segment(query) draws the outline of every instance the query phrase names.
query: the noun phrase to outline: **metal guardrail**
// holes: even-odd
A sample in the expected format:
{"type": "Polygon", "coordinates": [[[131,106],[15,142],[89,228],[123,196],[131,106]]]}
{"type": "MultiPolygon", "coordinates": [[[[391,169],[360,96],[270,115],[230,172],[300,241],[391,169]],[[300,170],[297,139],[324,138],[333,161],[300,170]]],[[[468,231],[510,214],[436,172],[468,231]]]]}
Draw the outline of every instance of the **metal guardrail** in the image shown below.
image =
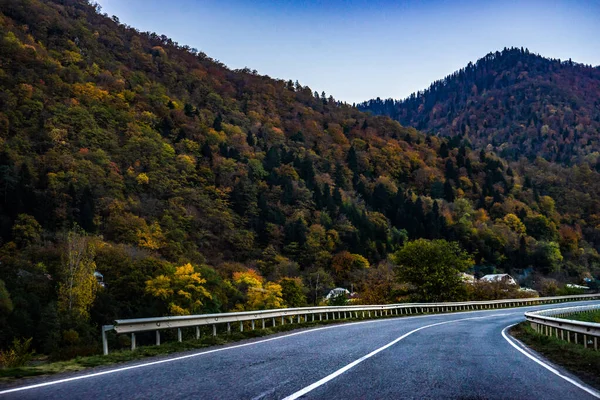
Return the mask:
{"type": "Polygon", "coordinates": [[[431,313],[439,313],[472,310],[478,310],[564,302],[571,301],[600,299],[600,294],[584,295],[560,296],[540,298],[510,299],[487,301],[433,303],[408,303],[384,305],[326,306],[313,307],[292,308],[212,314],[116,320],[113,325],[106,325],[102,327],[103,354],[108,354],[108,347],[107,332],[114,330],[118,334],[131,334],[131,350],[136,348],[136,333],[142,332],[155,331],[156,339],[156,345],[160,345],[161,339],[160,331],[167,329],[177,329],[177,335],[178,341],[182,341],[182,328],[195,328],[196,338],[200,339],[201,327],[212,326],[212,335],[216,337],[218,324],[226,324],[227,332],[231,332],[231,323],[239,323],[239,329],[243,332],[245,322],[249,329],[255,330],[256,321],[260,321],[261,328],[273,327],[287,323],[293,323],[295,318],[297,323],[304,322],[315,321],[343,319],[352,318],[364,318],[431,313]]]}
{"type": "Polygon", "coordinates": [[[582,343],[585,348],[593,346],[594,350],[598,351],[598,339],[600,336],[600,323],[596,323],[567,319],[570,315],[600,310],[600,305],[589,305],[587,306],[568,307],[555,309],[526,312],[525,317],[530,322],[531,326],[536,332],[549,336],[554,336],[557,338],[578,344],[580,336],[582,336],[582,343]]]}

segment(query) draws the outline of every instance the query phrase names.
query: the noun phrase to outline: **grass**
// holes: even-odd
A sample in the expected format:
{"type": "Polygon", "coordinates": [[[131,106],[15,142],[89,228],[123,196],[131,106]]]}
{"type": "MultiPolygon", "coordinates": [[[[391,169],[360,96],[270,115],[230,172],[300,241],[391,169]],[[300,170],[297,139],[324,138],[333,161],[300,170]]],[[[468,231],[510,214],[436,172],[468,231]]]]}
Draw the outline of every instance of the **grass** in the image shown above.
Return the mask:
{"type": "Polygon", "coordinates": [[[577,376],[583,381],[596,388],[600,388],[600,351],[596,351],[584,348],[581,344],[568,343],[557,338],[539,334],[533,330],[528,322],[522,322],[511,329],[510,334],[554,363],[563,367],[577,376]]]}
{"type": "Polygon", "coordinates": [[[600,310],[595,310],[587,312],[573,314],[569,315],[563,318],[573,320],[583,321],[587,322],[600,323],[600,310]]]}

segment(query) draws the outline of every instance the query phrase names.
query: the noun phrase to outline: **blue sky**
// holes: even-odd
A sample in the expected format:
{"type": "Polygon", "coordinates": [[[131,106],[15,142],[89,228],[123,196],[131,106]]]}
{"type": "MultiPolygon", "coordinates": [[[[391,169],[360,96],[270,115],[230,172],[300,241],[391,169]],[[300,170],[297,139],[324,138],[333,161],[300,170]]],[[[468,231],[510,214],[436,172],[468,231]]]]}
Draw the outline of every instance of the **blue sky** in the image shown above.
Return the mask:
{"type": "Polygon", "coordinates": [[[177,42],[194,47],[232,68],[248,67],[275,78],[298,80],[313,89],[350,103],[381,97],[403,98],[492,51],[512,46],[525,47],[546,57],[568,59],[587,64],[600,65],[600,0],[577,1],[497,0],[415,0],[411,1],[371,0],[169,0],[97,0],[106,14],[118,16],[122,22],[140,29],[167,35],[177,42]]]}

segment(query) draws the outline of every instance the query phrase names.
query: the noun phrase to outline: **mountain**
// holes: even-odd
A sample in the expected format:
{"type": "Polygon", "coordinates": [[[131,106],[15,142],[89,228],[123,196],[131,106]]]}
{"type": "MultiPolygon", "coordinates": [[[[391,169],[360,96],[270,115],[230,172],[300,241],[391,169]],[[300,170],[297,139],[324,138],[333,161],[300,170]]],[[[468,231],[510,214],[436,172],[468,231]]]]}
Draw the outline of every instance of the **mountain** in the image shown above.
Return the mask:
{"type": "Polygon", "coordinates": [[[585,159],[597,159],[600,148],[600,69],[571,62],[544,58],[521,48],[510,48],[500,52],[490,53],[476,62],[434,83],[427,89],[400,101],[375,99],[361,104],[357,108],[378,115],[387,115],[407,126],[412,126],[425,132],[449,136],[460,135],[468,138],[475,147],[484,148],[508,159],[516,160],[524,156],[532,160],[539,156],[547,160],[569,165],[585,159]]]}
{"type": "Polygon", "coordinates": [[[570,167],[542,160],[510,162],[460,135],[449,138],[427,135],[384,116],[372,116],[296,82],[272,79],[249,69],[233,70],[198,51],[151,32],[143,33],[101,13],[99,6],[82,0],[0,0],[0,327],[0,348],[16,338],[33,336],[36,350],[60,358],[97,352],[98,327],[117,318],[299,306],[320,301],[328,287],[354,287],[364,302],[381,303],[401,300],[406,293],[394,285],[393,267],[388,257],[407,241],[418,238],[455,240],[472,255],[482,271],[496,269],[532,277],[550,276],[565,281],[600,275],[600,174],[587,164],[570,167]],[[104,283],[100,289],[92,272],[104,283]]]}

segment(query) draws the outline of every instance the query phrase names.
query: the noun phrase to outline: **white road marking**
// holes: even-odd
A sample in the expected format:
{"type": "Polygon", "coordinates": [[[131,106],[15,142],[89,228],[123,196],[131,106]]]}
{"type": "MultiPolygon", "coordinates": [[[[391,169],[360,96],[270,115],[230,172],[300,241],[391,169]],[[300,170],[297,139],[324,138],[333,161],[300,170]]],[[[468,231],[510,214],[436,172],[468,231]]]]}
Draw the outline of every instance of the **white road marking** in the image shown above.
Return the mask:
{"type": "MultiPolygon", "coordinates": [[[[374,323],[378,323],[402,320],[424,318],[435,316],[449,315],[447,314],[436,314],[434,315],[422,315],[410,317],[388,318],[388,319],[354,322],[311,329],[271,338],[243,344],[230,346],[202,352],[145,363],[83,375],[47,382],[25,386],[8,389],[0,391],[0,395],[39,388],[54,385],[116,373],[166,363],[173,362],[218,352],[255,345],[318,331],[345,327],[355,325],[374,323]]],[[[453,314],[458,314],[491,311],[493,310],[479,310],[457,313],[453,314]]]]}
{"type": "Polygon", "coordinates": [[[424,329],[436,326],[452,323],[468,320],[491,318],[508,315],[510,314],[497,314],[490,316],[476,317],[466,318],[436,323],[420,327],[409,332],[399,337],[393,341],[383,346],[360,358],[314,383],[284,398],[284,400],[295,400],[334,379],[340,375],[366,360],[399,342],[412,334],[424,329]]]}
{"type": "Polygon", "coordinates": [[[502,335],[507,342],[520,352],[529,358],[548,370],[563,379],[579,388],[584,391],[595,397],[600,399],[600,393],[591,388],[576,381],[569,377],[562,374],[557,370],[536,357],[530,354],[524,350],[507,337],[506,330],[516,325],[517,324],[513,324],[506,327],[502,330],[502,335]]]}
{"type": "MultiPolygon", "coordinates": [[[[202,352],[145,363],[94,373],[37,384],[13,388],[0,391],[0,395],[28,390],[81,380],[125,371],[140,368],[187,359],[217,352],[249,346],[260,344],[299,335],[324,330],[363,324],[376,323],[433,317],[438,316],[467,314],[489,312],[493,313],[501,310],[488,309],[486,310],[462,311],[461,312],[433,314],[414,316],[409,317],[403,316],[396,318],[389,318],[381,320],[374,320],[355,322],[310,329],[285,335],[244,344],[230,346],[202,352]]],[[[509,309],[516,310],[523,310],[540,306],[527,306],[525,307],[515,307],[509,309]]]]}

